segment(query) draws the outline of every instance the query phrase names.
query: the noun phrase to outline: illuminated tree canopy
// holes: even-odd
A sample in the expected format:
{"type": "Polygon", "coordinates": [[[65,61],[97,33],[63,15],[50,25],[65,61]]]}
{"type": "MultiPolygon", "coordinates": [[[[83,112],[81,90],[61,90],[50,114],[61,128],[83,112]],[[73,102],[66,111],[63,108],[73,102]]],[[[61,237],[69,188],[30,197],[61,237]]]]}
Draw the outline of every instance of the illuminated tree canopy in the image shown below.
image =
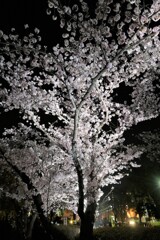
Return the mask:
{"type": "MultiPolygon", "coordinates": [[[[17,109],[21,115],[23,124],[30,127],[34,133],[39,132],[42,139],[47,137],[49,144],[42,142],[39,146],[33,142],[30,151],[28,147],[28,140],[24,139],[24,149],[17,150],[13,161],[20,171],[24,171],[27,175],[36,185],[43,198],[43,189],[38,185],[44,181],[49,184],[48,176],[49,171],[54,172],[56,164],[62,165],[62,175],[49,175],[50,180],[53,185],[57,182],[66,182],[65,173],[69,174],[70,189],[68,196],[74,195],[78,187],[78,202],[75,196],[75,201],[78,205],[78,213],[81,219],[81,239],[91,239],[97,202],[102,194],[100,188],[109,184],[117,182],[124,175],[123,170],[129,166],[137,166],[132,160],[139,157],[141,153],[136,147],[129,145],[124,145],[124,132],[132,126],[142,121],[159,116],[159,96],[155,93],[158,86],[156,74],[159,70],[160,50],[158,19],[159,21],[160,8],[159,1],[154,0],[149,8],[141,5],[141,1],[122,0],[124,1],[98,0],[94,10],[84,1],[80,0],[75,4],[65,5],[57,0],[49,0],[47,14],[51,15],[53,20],[57,21],[63,30],[62,38],[59,44],[53,46],[52,51],[42,46],[39,29],[35,28],[34,32],[30,33],[27,25],[25,25],[26,32],[25,36],[19,36],[13,28],[9,35],[0,31],[0,54],[0,71],[3,82],[0,94],[2,108],[6,111],[17,109]],[[34,174],[40,166],[45,154],[45,165],[46,177],[42,182],[36,181],[27,168],[26,158],[33,163],[35,162],[34,174]],[[118,103],[115,92],[123,85],[132,89],[126,101],[118,103]],[[21,157],[22,151],[24,155],[21,157]]],[[[16,137],[17,131],[23,133],[25,125],[18,129],[11,129],[9,135],[16,137]]],[[[67,196],[66,186],[61,193],[67,196]]],[[[5,157],[11,156],[6,149],[5,157]]],[[[44,206],[47,201],[44,197],[44,206]]],[[[71,201],[71,207],[75,204],[71,201]]]]}

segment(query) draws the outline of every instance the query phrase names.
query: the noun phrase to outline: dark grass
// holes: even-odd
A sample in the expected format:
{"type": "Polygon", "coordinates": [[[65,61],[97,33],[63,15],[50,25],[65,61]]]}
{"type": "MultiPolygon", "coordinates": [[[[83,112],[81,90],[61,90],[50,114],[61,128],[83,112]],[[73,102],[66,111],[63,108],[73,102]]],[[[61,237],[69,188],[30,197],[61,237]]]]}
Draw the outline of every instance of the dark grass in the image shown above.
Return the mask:
{"type": "Polygon", "coordinates": [[[135,227],[118,227],[112,228],[106,227],[108,228],[103,228],[95,229],[94,232],[94,239],[97,240],[160,240],[160,227],[143,227],[137,226],[135,227]]]}
{"type": "Polygon", "coordinates": [[[21,233],[21,228],[20,231],[14,230],[9,223],[5,221],[1,221],[0,224],[0,240],[23,240],[23,237],[21,233]]]}
{"type": "MultiPolygon", "coordinates": [[[[115,228],[107,227],[94,229],[94,239],[92,240],[160,240],[160,227],[145,227],[138,226],[134,227],[113,227],[115,228]]],[[[56,240],[73,240],[78,239],[77,234],[79,230],[78,226],[72,226],[68,225],[68,226],[61,225],[59,226],[54,226],[54,235],[56,240]]],[[[25,240],[23,236],[20,231],[16,231],[7,223],[1,222],[0,225],[0,240],[25,240]]],[[[40,226],[35,226],[33,233],[33,237],[32,240],[47,240],[47,236],[44,231],[40,226]]]]}

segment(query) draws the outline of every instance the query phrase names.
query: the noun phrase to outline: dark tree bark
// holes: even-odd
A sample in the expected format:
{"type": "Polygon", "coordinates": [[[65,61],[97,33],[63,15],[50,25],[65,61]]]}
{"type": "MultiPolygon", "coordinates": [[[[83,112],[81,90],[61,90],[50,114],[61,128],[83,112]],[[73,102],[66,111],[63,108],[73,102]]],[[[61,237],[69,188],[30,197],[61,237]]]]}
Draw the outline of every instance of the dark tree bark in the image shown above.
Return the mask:
{"type": "Polygon", "coordinates": [[[153,191],[153,188],[150,192],[150,194],[156,206],[156,212],[157,216],[156,216],[159,220],[160,218],[160,197],[159,199],[160,195],[159,192],[155,191],[153,191]]]}
{"type": "Polygon", "coordinates": [[[80,240],[93,240],[93,228],[95,220],[96,203],[97,202],[94,202],[87,206],[87,208],[81,219],[80,232],[80,240]]]}
{"type": "Polygon", "coordinates": [[[27,234],[26,238],[27,240],[31,240],[32,238],[32,234],[35,221],[37,217],[37,213],[34,213],[31,218],[31,220],[28,226],[27,232],[26,236],[27,234]]]}
{"type": "MultiPolygon", "coordinates": [[[[76,150],[76,146],[74,146],[75,143],[73,143],[73,155],[74,160],[78,178],[79,196],[78,209],[78,213],[81,221],[80,228],[80,240],[93,240],[93,228],[95,220],[95,213],[97,205],[96,202],[96,198],[97,188],[96,186],[90,189],[90,187],[88,188],[87,193],[87,199],[88,203],[86,209],[86,211],[84,211],[84,198],[85,200],[84,193],[84,183],[83,172],[81,168],[80,164],[77,159],[76,150]],[[92,200],[89,199],[91,198],[92,200]]],[[[92,164],[91,169],[92,169],[90,174],[88,177],[88,182],[90,183],[94,180],[96,180],[96,176],[94,172],[94,156],[92,156],[92,164]]]]}
{"type": "MultiPolygon", "coordinates": [[[[78,210],[78,214],[79,216],[81,221],[80,226],[80,240],[92,240],[93,238],[93,229],[95,218],[96,205],[96,201],[95,201],[87,206],[85,213],[84,210],[84,191],[83,176],[82,171],[79,165],[76,170],[77,170],[78,179],[79,191],[79,195],[78,210]]],[[[95,195],[94,193],[93,195],[95,195]]]]}

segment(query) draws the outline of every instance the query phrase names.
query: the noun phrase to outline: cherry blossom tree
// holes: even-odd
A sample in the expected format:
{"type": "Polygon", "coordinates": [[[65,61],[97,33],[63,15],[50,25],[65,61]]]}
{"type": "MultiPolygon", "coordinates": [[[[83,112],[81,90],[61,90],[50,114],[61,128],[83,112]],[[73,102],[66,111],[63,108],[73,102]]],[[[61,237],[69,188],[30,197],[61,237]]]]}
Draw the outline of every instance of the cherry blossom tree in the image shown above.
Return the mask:
{"type": "MultiPolygon", "coordinates": [[[[12,166],[17,166],[21,173],[24,172],[32,182],[35,189],[32,189],[31,190],[30,194],[35,194],[35,190],[42,196],[42,201],[45,205],[43,207],[47,214],[50,213],[51,208],[55,210],[59,207],[63,206],[67,208],[73,204],[76,200],[73,201],[71,198],[72,194],[70,187],[73,183],[73,187],[76,191],[76,186],[73,164],[68,162],[66,156],[60,155],[66,159],[66,165],[62,165],[61,160],[56,156],[58,155],[57,150],[54,146],[46,146],[45,137],[44,139],[36,134],[34,134],[33,129],[31,134],[31,128],[23,126],[18,129],[10,129],[5,131],[3,139],[0,141],[1,145],[1,148],[5,154],[3,163],[8,165],[12,170],[12,166]],[[65,183],[63,180],[63,174],[65,174],[65,183]],[[34,141],[30,139],[34,137],[36,140],[34,141]],[[4,160],[7,159],[9,163],[4,160]],[[70,196],[70,199],[67,198],[70,196]]],[[[17,190],[18,194],[17,195],[21,197],[20,191],[17,190]]],[[[3,169],[7,169],[4,166],[3,169]]],[[[71,207],[74,209],[75,207],[71,207]]]]}
{"type": "MultiPolygon", "coordinates": [[[[75,203],[77,203],[76,187],[77,189],[76,175],[73,167],[73,163],[67,163],[67,157],[66,162],[64,166],[57,156],[57,149],[52,146],[46,146],[47,142],[46,138],[42,138],[29,127],[27,127],[22,124],[18,129],[14,128],[6,130],[3,138],[0,142],[1,160],[1,170],[0,174],[3,175],[6,170],[12,175],[15,174],[14,180],[6,189],[6,184],[0,188],[6,196],[16,200],[20,203],[23,200],[26,209],[31,212],[38,212],[44,226],[49,225],[44,216],[48,216],[51,210],[55,211],[59,208],[69,208],[76,209],[75,203]],[[72,190],[74,188],[74,196],[72,190]]],[[[33,216],[34,219],[35,214],[33,216]]]]}
{"type": "MultiPolygon", "coordinates": [[[[124,176],[123,169],[136,165],[132,160],[139,157],[142,152],[133,146],[124,145],[123,133],[133,125],[145,120],[151,119],[159,115],[159,98],[156,93],[156,87],[155,83],[156,73],[159,69],[160,52],[159,31],[158,23],[160,10],[159,0],[153,0],[149,8],[138,0],[107,1],[98,0],[94,9],[89,7],[85,1],[80,0],[75,4],[65,5],[57,0],[49,0],[47,14],[51,14],[53,20],[57,20],[63,30],[63,34],[60,43],[54,46],[52,51],[41,45],[41,38],[38,29],[21,38],[13,28],[11,34],[7,35],[1,32],[1,47],[0,68],[1,76],[4,82],[0,93],[2,107],[7,111],[18,109],[24,121],[28,122],[47,137],[56,153],[56,157],[53,161],[59,161],[65,168],[73,164],[77,175],[78,193],[78,213],[81,219],[80,238],[84,240],[92,238],[95,210],[99,199],[102,193],[100,188],[111,183],[115,183],[124,176]],[[131,94],[126,97],[126,101],[120,102],[116,99],[117,90],[121,90],[123,84],[131,89],[131,94]]],[[[51,151],[46,148],[45,153],[51,151]]],[[[42,151],[37,149],[36,154],[42,151]]],[[[122,95],[121,91],[117,94],[122,95]]]]}

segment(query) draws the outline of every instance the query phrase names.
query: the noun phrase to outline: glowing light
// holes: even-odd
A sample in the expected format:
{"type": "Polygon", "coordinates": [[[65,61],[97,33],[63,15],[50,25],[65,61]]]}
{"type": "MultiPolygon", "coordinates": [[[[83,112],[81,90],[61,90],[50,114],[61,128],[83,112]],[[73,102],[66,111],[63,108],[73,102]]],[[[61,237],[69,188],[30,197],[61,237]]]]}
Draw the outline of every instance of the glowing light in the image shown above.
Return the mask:
{"type": "Polygon", "coordinates": [[[28,217],[30,217],[31,216],[31,212],[29,211],[28,213],[28,217]]]}
{"type": "Polygon", "coordinates": [[[70,220],[69,223],[72,224],[75,222],[72,220],[70,220]]]}
{"type": "Polygon", "coordinates": [[[132,220],[129,220],[129,225],[134,226],[135,226],[135,222],[132,218],[132,220]]]}

